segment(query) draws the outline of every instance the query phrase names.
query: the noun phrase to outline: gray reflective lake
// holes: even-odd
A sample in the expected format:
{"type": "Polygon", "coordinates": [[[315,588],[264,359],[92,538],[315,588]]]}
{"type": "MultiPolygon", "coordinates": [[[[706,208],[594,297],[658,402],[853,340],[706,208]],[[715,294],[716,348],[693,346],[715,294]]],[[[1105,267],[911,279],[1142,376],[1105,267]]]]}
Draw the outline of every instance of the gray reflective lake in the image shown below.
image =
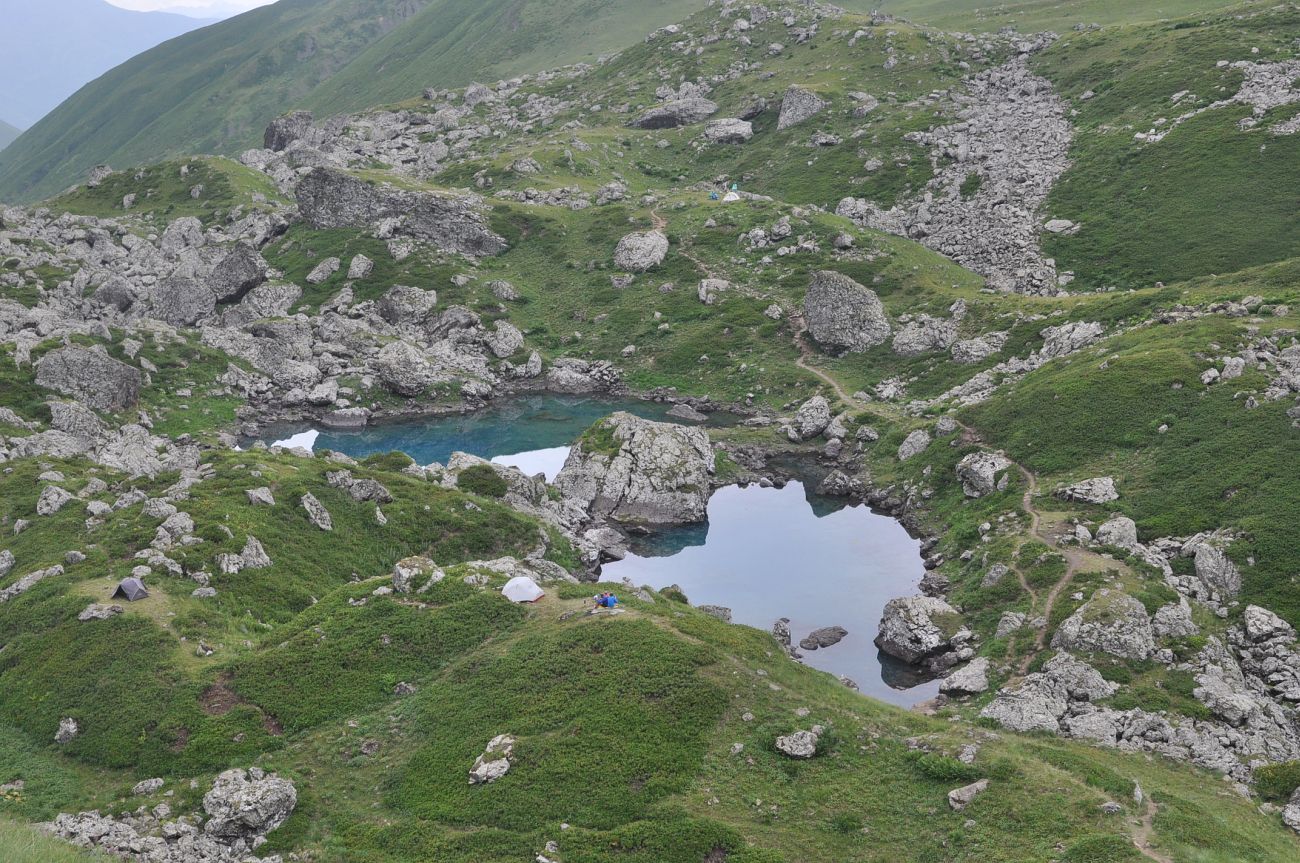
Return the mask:
{"type": "MultiPolygon", "coordinates": [[[[892,597],[914,593],[923,572],[918,545],[894,519],[840,501],[809,494],[801,483],[791,482],[783,488],[729,487],[717,491],[709,502],[707,524],[671,529],[636,541],[627,559],[605,565],[601,580],[618,582],[623,578],[658,588],[679,584],[693,604],[716,604],[732,608],[734,622],[768,630],[776,619],[788,616],[795,642],[814,629],[837,624],[850,632],[838,645],[804,653],[806,664],[854,680],[864,693],[907,707],[937,694],[937,682],[914,685],[906,670],[880,656],[873,643],[883,605],[892,597]]],[[[453,451],[463,451],[553,478],[567,455],[569,446],[594,420],[620,409],[651,419],[667,420],[668,405],[640,401],[537,394],[508,401],[476,414],[412,419],[354,431],[318,430],[302,424],[267,427],[262,438],[268,442],[329,449],[357,457],[396,450],[405,452],[420,463],[445,462],[453,451]]],[[[725,423],[729,418],[715,416],[710,422],[725,423]]]]}
{"type": "Polygon", "coordinates": [[[908,706],[936,695],[936,681],[899,691],[886,683],[884,677],[899,684],[912,682],[896,663],[884,667],[873,642],[885,602],[896,596],[913,593],[923,573],[918,545],[894,519],[874,513],[864,506],[847,506],[808,494],[801,483],[791,482],[782,489],[732,486],[718,490],[708,502],[708,524],[670,530],[640,542],[626,559],[604,565],[603,580],[629,579],[658,588],[678,583],[693,604],[716,604],[732,608],[733,621],[767,630],[779,617],[788,617],[795,642],[816,628],[839,625],[850,633],[835,646],[804,652],[804,661],[813,667],[855,680],[863,693],[908,706]]]}

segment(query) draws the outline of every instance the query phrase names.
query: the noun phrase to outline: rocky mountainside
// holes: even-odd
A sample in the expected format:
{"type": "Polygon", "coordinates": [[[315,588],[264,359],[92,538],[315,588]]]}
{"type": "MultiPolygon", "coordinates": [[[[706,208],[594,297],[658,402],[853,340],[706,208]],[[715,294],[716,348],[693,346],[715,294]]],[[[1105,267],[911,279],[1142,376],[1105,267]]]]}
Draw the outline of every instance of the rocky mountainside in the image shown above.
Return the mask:
{"type": "MultiPolygon", "coordinates": [[[[133,859],[588,860],[1293,860],[1300,845],[1300,558],[1294,525],[1300,394],[1300,269],[1289,242],[1300,9],[1252,6],[1172,22],[1049,33],[959,32],[814,4],[716,4],[648,33],[611,59],[450,89],[431,81],[394,108],[276,117],[238,158],[190,157],[122,171],[104,167],[41,206],[0,211],[0,771],[0,816],[45,822],[49,834],[133,859]],[[728,610],[626,583],[617,613],[584,614],[602,563],[626,555],[630,537],[704,519],[716,488],[799,478],[895,517],[920,542],[926,573],[916,592],[887,602],[875,645],[915,677],[938,678],[939,697],[913,712],[885,706],[800,663],[783,620],[768,633],[727,623],[728,610]],[[459,452],[439,464],[246,444],[278,419],[355,429],[401,416],[468,411],[536,391],[634,396],[674,403],[671,424],[615,413],[586,430],[553,482],[459,452]],[[537,605],[513,605],[499,590],[520,575],[547,591],[537,605]],[[146,580],[146,604],[107,596],[127,576],[146,580]],[[694,425],[718,410],[741,418],[722,427],[694,425]]],[[[832,650],[844,631],[827,626],[800,647],[832,650]]]]}
{"type": "Polygon", "coordinates": [[[456,0],[329,0],[321,3],[277,3],[239,15],[137,56],[76,92],[33,128],[24,142],[0,158],[0,201],[31,200],[61,191],[98,163],[133,166],[183,154],[234,153],[255,143],[269,120],[290,108],[308,108],[332,114],[405,99],[430,82],[453,87],[473,80],[536,70],[613,51],[645,31],[679,18],[700,5],[694,0],[641,4],[612,0],[607,2],[467,3],[456,0]]]}

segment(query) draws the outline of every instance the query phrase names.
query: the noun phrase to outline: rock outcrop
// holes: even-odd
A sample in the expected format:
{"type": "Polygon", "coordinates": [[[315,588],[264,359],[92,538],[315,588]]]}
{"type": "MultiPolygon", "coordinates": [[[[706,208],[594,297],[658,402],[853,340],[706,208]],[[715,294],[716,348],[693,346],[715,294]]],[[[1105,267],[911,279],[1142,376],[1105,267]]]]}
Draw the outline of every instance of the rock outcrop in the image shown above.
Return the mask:
{"type": "Polygon", "coordinates": [[[806,89],[793,85],[783,93],[777,126],[778,130],[783,130],[803,122],[821,112],[826,108],[828,103],[815,93],[806,89]]]}
{"type": "Polygon", "coordinates": [[[905,662],[936,673],[950,667],[962,657],[957,655],[971,634],[962,627],[959,612],[942,599],[926,596],[893,598],[886,604],[874,642],[881,651],[905,662]]]}
{"type": "Polygon", "coordinates": [[[78,346],[67,346],[50,351],[41,357],[35,365],[37,384],[75,398],[88,407],[103,411],[121,411],[134,406],[138,402],[143,382],[141,372],[134,367],[114,359],[101,348],[86,348],[78,346]]]}
{"type": "Polygon", "coordinates": [[[1072,651],[1106,653],[1126,659],[1146,660],[1155,650],[1154,634],[1148,613],[1140,601],[1124,592],[1113,589],[1102,589],[1063,622],[1052,637],[1052,646],[1072,651]]]}
{"type": "Polygon", "coordinates": [[[573,447],[554,484],[569,499],[585,509],[591,517],[655,525],[703,521],[712,487],[714,456],[708,434],[701,429],[645,420],[621,411],[594,424],[573,447]]]}
{"type": "Polygon", "coordinates": [[[353,227],[367,229],[384,239],[394,236],[404,236],[430,243],[441,251],[476,256],[497,254],[505,249],[505,241],[487,228],[477,197],[444,193],[410,191],[387,184],[373,184],[338,170],[315,167],[299,181],[295,195],[301,215],[312,226],[318,228],[353,227]]]}
{"type": "Polygon", "coordinates": [[[956,466],[956,476],[962,484],[964,494],[968,497],[978,498],[1006,488],[1009,477],[1007,470],[1014,464],[1000,453],[982,451],[969,454],[961,459],[956,466]]]}
{"type": "Polygon", "coordinates": [[[664,260],[669,248],[669,242],[666,236],[658,231],[630,233],[621,238],[615,250],[614,261],[619,268],[631,272],[643,272],[659,265],[664,260]]]}

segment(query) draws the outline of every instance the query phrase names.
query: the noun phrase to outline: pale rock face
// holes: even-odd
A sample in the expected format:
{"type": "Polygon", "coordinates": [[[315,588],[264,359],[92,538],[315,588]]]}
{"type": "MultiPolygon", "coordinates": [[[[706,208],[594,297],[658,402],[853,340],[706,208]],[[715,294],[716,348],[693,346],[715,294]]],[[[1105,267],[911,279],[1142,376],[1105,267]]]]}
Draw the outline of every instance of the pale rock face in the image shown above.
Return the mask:
{"type": "Polygon", "coordinates": [[[572,449],[554,484],[564,495],[586,510],[590,517],[651,524],[689,523],[704,520],[712,483],[714,456],[708,434],[702,429],[648,421],[621,411],[599,422],[572,449]]]}
{"type": "Polygon", "coordinates": [[[327,510],[313,494],[307,493],[302,496],[300,503],[307,514],[309,522],[323,531],[332,531],[332,518],[327,510]]]}
{"type": "Polygon", "coordinates": [[[1064,621],[1052,638],[1052,646],[1068,650],[1108,653],[1123,658],[1139,660],[1148,658],[1155,651],[1154,636],[1150,619],[1143,604],[1137,599],[1117,590],[1102,590],[1064,621]]]}
{"type": "Polygon", "coordinates": [[[955,342],[958,323],[956,319],[944,319],[922,314],[901,327],[894,336],[892,347],[895,353],[904,356],[917,356],[927,353],[948,350],[955,342]]]}
{"type": "Polygon", "coordinates": [[[211,790],[204,796],[202,806],[210,818],[204,826],[204,832],[211,836],[232,840],[263,836],[281,826],[293,812],[297,801],[296,789],[292,782],[272,774],[264,774],[258,767],[247,771],[240,769],[227,770],[217,776],[211,790]]]}
{"type": "Polygon", "coordinates": [[[1045,328],[1038,333],[1044,340],[1044,345],[1039,350],[1040,357],[1047,359],[1064,356],[1083,348],[1100,338],[1104,331],[1102,324],[1095,322],[1072,322],[1063,325],[1045,328]]]}
{"type": "Polygon", "coordinates": [[[1008,480],[1007,469],[1012,466],[1012,462],[1000,453],[984,452],[976,452],[963,457],[956,467],[956,474],[963,487],[963,492],[967,497],[978,498],[1006,488],[1008,480]]]}
{"type": "Polygon", "coordinates": [[[69,742],[77,736],[80,732],[80,727],[76,720],[69,717],[65,717],[60,720],[59,726],[55,736],[55,742],[61,745],[69,742]]]}
{"type": "Polygon", "coordinates": [[[811,118],[825,109],[828,103],[815,93],[797,86],[790,86],[785,92],[782,99],[777,128],[783,130],[811,118]]]}
{"type": "Polygon", "coordinates": [[[816,753],[816,749],[819,739],[819,734],[811,730],[799,730],[788,735],[778,736],[775,741],[775,748],[783,754],[791,758],[804,759],[812,758],[816,753]]]}
{"type": "Polygon", "coordinates": [[[396,285],[388,289],[377,302],[376,309],[381,318],[388,323],[396,325],[421,323],[431,314],[437,302],[437,292],[416,287],[396,285]]]}
{"type": "Polygon", "coordinates": [[[101,348],[84,348],[76,345],[51,350],[36,362],[36,384],[75,398],[86,407],[104,411],[120,411],[134,406],[138,401],[143,381],[141,372],[135,368],[112,358],[101,348]]]}
{"type": "Polygon", "coordinates": [[[704,138],[712,143],[731,144],[740,144],[749,141],[753,136],[753,129],[750,122],[734,118],[712,120],[704,130],[704,138]]]}
{"type": "Polygon", "coordinates": [[[669,248],[669,242],[666,236],[658,231],[633,232],[621,238],[614,253],[614,262],[619,268],[631,272],[644,272],[657,266],[664,260],[669,248]]]}
{"type": "Polygon", "coordinates": [[[1185,597],[1180,597],[1178,603],[1170,603],[1159,608],[1152,619],[1152,630],[1156,638],[1181,637],[1199,634],[1199,629],[1193,621],[1190,606],[1185,597]]]}
{"type": "Polygon", "coordinates": [[[1095,669],[1066,653],[1059,653],[1046,663],[1042,671],[1030,674],[1021,681],[999,691],[998,696],[982,710],[980,715],[994,720],[1008,729],[1022,732],[1035,730],[1056,733],[1060,730],[1060,721],[1073,701],[1093,701],[1108,697],[1118,689],[1117,685],[1106,682],[1095,669]]]}
{"type": "Polygon", "coordinates": [[[78,616],[78,621],[85,622],[95,620],[105,620],[123,613],[124,609],[121,605],[92,603],[85,608],[78,616]]]}
{"type": "Polygon", "coordinates": [[[1211,589],[1227,596],[1235,596],[1241,590],[1241,574],[1235,565],[1221,549],[1203,543],[1196,546],[1194,554],[1194,566],[1197,577],[1211,589]]]}
{"type": "Polygon", "coordinates": [[[981,779],[976,782],[949,792],[948,799],[950,806],[954,811],[962,811],[981,793],[986,790],[989,784],[989,779],[981,779]]]}
{"type": "Polygon", "coordinates": [[[846,276],[833,271],[818,271],[813,274],[803,305],[804,315],[811,335],[822,348],[832,352],[861,352],[882,343],[889,337],[891,327],[883,305],[875,293],[846,276]]]}
{"type": "Polygon", "coordinates": [[[954,342],[951,347],[951,354],[954,362],[962,364],[972,364],[977,363],[1001,351],[1006,343],[1009,333],[1003,332],[992,332],[970,339],[954,342]]]}
{"type": "Polygon", "coordinates": [[[1061,489],[1057,495],[1066,500],[1097,504],[1109,502],[1118,499],[1119,495],[1113,477],[1098,477],[1085,480],[1061,489]]]}
{"type": "Polygon", "coordinates": [[[37,515],[48,516],[58,512],[65,504],[74,499],[72,494],[58,486],[48,485],[42,491],[38,499],[36,507],[37,515]]]}
{"type": "Polygon", "coordinates": [[[492,783],[504,776],[510,769],[516,738],[506,733],[495,737],[488,743],[483,754],[477,758],[469,773],[469,784],[474,785],[492,783]]]}
{"type": "Polygon", "coordinates": [[[814,396],[801,405],[794,418],[788,430],[788,436],[794,443],[812,439],[822,434],[829,426],[832,419],[829,404],[823,396],[814,396]]]}
{"type": "Polygon", "coordinates": [[[718,104],[699,96],[683,98],[667,101],[646,111],[633,121],[630,125],[643,129],[670,129],[701,122],[718,111],[718,104]]]}
{"type": "Polygon", "coordinates": [[[879,650],[911,664],[919,663],[951,648],[951,635],[933,618],[943,617],[953,620],[958,619],[958,612],[944,600],[925,596],[894,598],[888,602],[883,612],[878,633],[874,641],[879,650]]]}
{"type": "Polygon", "coordinates": [[[940,691],[945,694],[956,695],[978,694],[986,691],[989,687],[988,673],[990,663],[986,657],[977,657],[967,664],[956,670],[940,682],[940,691]]]}
{"type": "Polygon", "coordinates": [[[1096,539],[1099,543],[1125,549],[1134,547],[1138,542],[1137,527],[1133,520],[1124,516],[1115,516],[1104,523],[1097,529],[1096,539]]]}
{"type": "Polygon", "coordinates": [[[408,397],[419,396],[440,379],[438,372],[419,349],[407,342],[399,340],[390,343],[382,348],[372,364],[384,386],[396,394],[408,397]]]}
{"type": "Polygon", "coordinates": [[[911,432],[899,446],[897,456],[900,461],[905,461],[919,454],[927,449],[933,440],[929,432],[923,429],[918,429],[911,432]]]}

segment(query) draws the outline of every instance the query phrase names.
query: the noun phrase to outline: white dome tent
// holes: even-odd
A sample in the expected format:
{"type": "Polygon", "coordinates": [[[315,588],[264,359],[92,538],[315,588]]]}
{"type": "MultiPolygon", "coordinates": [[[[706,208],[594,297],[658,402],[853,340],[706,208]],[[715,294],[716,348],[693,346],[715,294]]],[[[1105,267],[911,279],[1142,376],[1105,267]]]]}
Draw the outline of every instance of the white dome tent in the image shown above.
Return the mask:
{"type": "Polygon", "coordinates": [[[508,581],[502,589],[502,594],[514,603],[534,602],[545,596],[544,592],[531,578],[524,576],[516,576],[508,581]]]}

